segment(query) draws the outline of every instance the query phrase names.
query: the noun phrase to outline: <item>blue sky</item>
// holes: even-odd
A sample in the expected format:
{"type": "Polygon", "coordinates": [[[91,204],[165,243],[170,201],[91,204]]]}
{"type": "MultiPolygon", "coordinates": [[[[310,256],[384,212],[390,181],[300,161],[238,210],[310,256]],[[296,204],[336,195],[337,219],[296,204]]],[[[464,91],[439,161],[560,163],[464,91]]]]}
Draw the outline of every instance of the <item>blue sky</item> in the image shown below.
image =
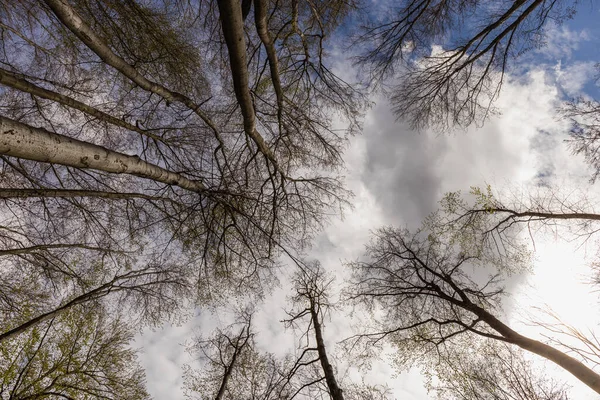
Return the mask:
{"type": "MultiPolygon", "coordinates": [[[[600,97],[600,91],[595,79],[600,43],[600,4],[585,1],[580,4],[576,18],[548,29],[548,47],[534,51],[517,61],[504,86],[497,105],[501,112],[483,126],[443,136],[431,131],[416,133],[392,115],[388,102],[382,95],[373,95],[374,106],[366,115],[363,135],[353,138],[346,154],[348,187],[355,193],[353,210],[348,211],[343,220],[337,218],[317,239],[309,255],[319,260],[341,283],[347,273],[341,262],[359,257],[372,229],[385,224],[417,227],[425,216],[436,209],[438,200],[448,191],[468,191],[470,186],[488,183],[500,190],[505,187],[532,188],[541,184],[575,188],[594,195],[600,195],[599,187],[588,184],[589,172],[581,157],[571,155],[564,142],[569,125],[557,117],[556,110],[564,99],[581,95],[600,97]]],[[[548,304],[564,313],[569,313],[574,323],[588,322],[593,330],[597,322],[585,313],[597,298],[590,287],[582,283],[586,278],[587,264],[594,251],[587,247],[570,248],[544,237],[536,246],[538,253],[531,273],[517,277],[509,284],[514,296],[506,318],[516,326],[527,329],[526,314],[535,305],[548,304]],[[553,290],[566,290],[558,303],[553,290]],[[567,289],[556,286],[568,281],[567,289]]],[[[198,311],[199,316],[182,327],[170,327],[146,333],[137,339],[136,346],[144,348],[141,360],[147,371],[148,387],[156,399],[182,399],[181,364],[197,365],[181,345],[196,332],[209,332],[220,323],[226,323],[227,315],[198,311]]],[[[267,350],[281,354],[294,351],[296,338],[294,332],[284,330],[280,321],[285,316],[283,307],[290,290],[283,273],[282,286],[267,298],[256,319],[259,343],[267,350]]],[[[429,399],[417,370],[398,374],[384,356],[366,376],[367,380],[389,384],[396,397],[405,400],[429,399]]],[[[340,352],[335,343],[350,335],[355,328],[342,309],[325,322],[325,336],[332,353],[340,352]]],[[[592,391],[558,371],[559,376],[573,384],[573,398],[580,400],[595,398],[592,391]]],[[[339,68],[348,74],[353,64],[348,60],[339,60],[339,68]]],[[[340,371],[347,371],[349,377],[355,373],[341,359],[339,365],[340,371]]]]}

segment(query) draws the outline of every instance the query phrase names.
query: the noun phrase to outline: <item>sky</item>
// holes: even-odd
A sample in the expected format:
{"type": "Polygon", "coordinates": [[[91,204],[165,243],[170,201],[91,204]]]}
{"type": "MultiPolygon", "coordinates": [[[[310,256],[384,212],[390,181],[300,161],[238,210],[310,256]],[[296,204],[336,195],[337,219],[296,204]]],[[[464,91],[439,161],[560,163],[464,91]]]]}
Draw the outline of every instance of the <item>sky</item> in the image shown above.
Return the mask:
{"type": "MultiPolygon", "coordinates": [[[[563,100],[583,95],[600,97],[594,67],[600,44],[600,7],[584,1],[576,18],[560,26],[551,26],[547,33],[547,46],[528,54],[509,75],[496,105],[500,112],[488,120],[483,126],[443,135],[428,131],[414,132],[405,123],[396,120],[385,97],[379,93],[371,99],[374,104],[365,117],[363,134],[352,138],[345,156],[347,186],[354,192],[353,209],[346,212],[343,219],[335,218],[316,240],[309,254],[316,259],[340,282],[348,275],[342,261],[360,258],[371,230],[383,225],[418,227],[426,216],[437,208],[438,202],[446,192],[460,190],[468,193],[469,187],[490,184],[494,190],[528,188],[544,185],[600,196],[600,186],[589,184],[590,172],[581,157],[572,155],[564,142],[567,123],[557,118],[556,110],[563,100]]],[[[598,306],[598,293],[585,283],[589,278],[589,264],[595,255],[596,243],[566,243],[546,234],[535,241],[535,263],[531,272],[515,278],[509,285],[511,308],[508,312],[509,324],[532,337],[541,338],[541,332],[528,322],[534,316],[539,316],[536,307],[550,307],[564,320],[582,329],[598,329],[598,306]]],[[[182,399],[182,364],[198,365],[182,346],[198,332],[208,333],[228,317],[198,310],[198,315],[183,326],[147,331],[137,338],[135,346],[141,349],[140,361],[146,369],[148,390],[157,399],[182,399]]],[[[294,349],[297,338],[279,322],[285,317],[283,305],[291,290],[283,278],[282,285],[266,298],[255,319],[258,332],[257,341],[264,349],[281,354],[294,349]]],[[[396,398],[407,400],[429,400],[418,370],[398,374],[383,355],[366,379],[390,385],[396,398]]],[[[350,335],[353,322],[343,313],[333,313],[330,320],[325,320],[325,336],[332,353],[337,351],[336,343],[350,335]]],[[[572,384],[571,398],[581,400],[596,398],[592,391],[567,375],[558,371],[556,375],[572,384]]],[[[346,69],[352,64],[339,58],[340,67],[346,69]]]]}

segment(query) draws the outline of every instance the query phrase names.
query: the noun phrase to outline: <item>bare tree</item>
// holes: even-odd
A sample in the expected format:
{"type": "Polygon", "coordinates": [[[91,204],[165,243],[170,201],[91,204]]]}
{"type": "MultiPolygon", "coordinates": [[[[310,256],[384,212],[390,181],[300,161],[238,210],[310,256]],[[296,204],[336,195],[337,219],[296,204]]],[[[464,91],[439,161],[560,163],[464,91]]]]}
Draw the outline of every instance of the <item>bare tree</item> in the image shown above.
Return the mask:
{"type": "Polygon", "coordinates": [[[504,74],[515,57],[543,42],[544,28],[550,21],[559,22],[573,15],[576,6],[571,2],[552,0],[520,0],[512,2],[485,2],[477,0],[405,0],[391,5],[389,11],[379,14],[383,17],[369,22],[357,39],[366,49],[358,58],[371,74],[373,80],[379,81],[398,72],[399,84],[393,89],[392,102],[397,115],[408,119],[414,127],[419,128],[431,125],[443,129],[453,125],[467,126],[474,122],[481,122],[486,118],[502,86],[504,74]]]}
{"type": "Polygon", "coordinates": [[[390,391],[381,385],[370,385],[364,382],[344,382],[345,391],[341,389],[331,357],[328,353],[323,335],[323,323],[330,306],[327,293],[331,282],[317,262],[309,265],[305,264],[294,275],[295,295],[292,299],[295,305],[294,310],[288,312],[290,318],[284,321],[285,325],[301,331],[300,344],[294,354],[289,353],[283,357],[276,357],[273,353],[261,351],[256,342],[257,333],[252,324],[252,313],[247,310],[243,311],[234,324],[224,329],[218,329],[209,337],[198,337],[189,349],[193,355],[199,355],[200,370],[186,366],[185,377],[186,396],[193,399],[237,399],[241,398],[257,400],[309,398],[314,399],[348,399],[352,400],[387,399],[390,391]]]}
{"type": "Polygon", "coordinates": [[[296,363],[304,366],[319,362],[321,368],[318,374],[323,376],[326,384],[327,390],[333,400],[343,400],[344,396],[336,378],[336,374],[328,356],[323,334],[323,325],[324,319],[332,305],[329,300],[328,291],[333,280],[328,278],[319,263],[315,263],[298,270],[294,278],[296,294],[292,299],[298,309],[288,312],[290,318],[284,322],[289,326],[298,328],[300,322],[304,319],[308,320],[303,336],[307,342],[307,346],[303,348],[301,356],[296,363]],[[304,355],[309,361],[304,360],[304,355]],[[314,345],[308,345],[311,341],[314,345]]]}
{"type": "Polygon", "coordinates": [[[0,361],[0,396],[7,399],[59,398],[70,399],[149,399],[144,387],[144,374],[137,362],[135,353],[129,346],[134,335],[122,320],[109,318],[101,307],[89,304],[84,308],[76,307],[37,326],[23,335],[0,344],[0,351],[3,355],[0,361]]]}
{"type": "Polygon", "coordinates": [[[254,329],[252,325],[252,315],[248,313],[243,313],[239,322],[225,329],[218,329],[208,338],[198,337],[189,349],[191,354],[198,355],[202,368],[198,370],[187,366],[184,374],[185,380],[186,398],[219,400],[245,398],[250,400],[291,399],[291,389],[285,373],[286,364],[290,360],[279,360],[273,354],[261,352],[256,346],[254,329]]]}
{"type": "Polygon", "coordinates": [[[600,375],[587,366],[585,361],[571,356],[541,341],[522,335],[502,321],[501,299],[503,291],[501,284],[502,269],[494,265],[494,258],[487,260],[485,253],[456,243],[443,242],[425,231],[414,233],[401,229],[381,228],[367,249],[368,260],[350,264],[356,272],[350,290],[350,298],[373,309],[381,309],[383,313],[376,332],[365,334],[358,337],[376,342],[388,337],[399,349],[399,359],[421,358],[456,337],[465,336],[481,337],[514,345],[553,362],[572,374],[596,392],[600,392],[600,375]],[[470,278],[469,270],[485,270],[485,266],[493,275],[486,280],[470,278]]]}

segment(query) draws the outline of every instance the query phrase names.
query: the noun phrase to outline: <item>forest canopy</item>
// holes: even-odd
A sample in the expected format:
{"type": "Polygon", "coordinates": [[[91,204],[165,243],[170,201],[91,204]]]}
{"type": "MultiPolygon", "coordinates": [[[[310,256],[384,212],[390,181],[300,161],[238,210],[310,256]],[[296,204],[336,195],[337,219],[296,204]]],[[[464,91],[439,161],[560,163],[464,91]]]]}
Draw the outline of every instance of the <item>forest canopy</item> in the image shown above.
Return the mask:
{"type": "MultiPolygon", "coordinates": [[[[538,244],[550,238],[596,252],[598,214],[594,182],[600,173],[600,104],[597,99],[597,54],[573,61],[578,40],[590,40],[581,15],[598,15],[600,5],[556,0],[404,0],[395,2],[272,0],[0,0],[0,398],[147,399],[161,382],[147,382],[138,345],[149,330],[212,321],[184,338],[191,362],[180,366],[180,397],[195,399],[391,399],[401,395],[391,372],[371,379],[377,369],[417,370],[430,396],[441,399],[564,400],[570,398],[570,385],[576,381],[590,393],[600,393],[600,344],[593,330],[569,324],[547,307],[544,319],[531,319],[538,332],[515,324],[511,291],[535,274],[538,244]],[[472,175],[449,168],[429,176],[455,143],[465,160],[474,154],[509,165],[509,139],[521,136],[521,157],[554,146],[542,167],[536,166],[533,176],[498,186],[466,181],[472,175]],[[270,331],[273,337],[293,337],[291,349],[264,341],[270,331]],[[355,236],[344,246],[331,242],[331,230],[355,236]],[[557,182],[557,166],[572,165],[567,181],[557,182]],[[495,125],[499,120],[523,130],[510,136],[495,125]],[[535,98],[524,92],[537,85],[552,94],[535,98]],[[359,229],[338,221],[360,217],[359,229]],[[400,206],[408,198],[416,211],[400,206]],[[567,46],[566,57],[552,49],[567,46]],[[560,34],[572,41],[558,44],[560,34]]],[[[598,290],[598,263],[594,256],[586,269],[588,289],[598,290]]],[[[492,168],[492,172],[518,174],[517,168],[492,168]]]]}

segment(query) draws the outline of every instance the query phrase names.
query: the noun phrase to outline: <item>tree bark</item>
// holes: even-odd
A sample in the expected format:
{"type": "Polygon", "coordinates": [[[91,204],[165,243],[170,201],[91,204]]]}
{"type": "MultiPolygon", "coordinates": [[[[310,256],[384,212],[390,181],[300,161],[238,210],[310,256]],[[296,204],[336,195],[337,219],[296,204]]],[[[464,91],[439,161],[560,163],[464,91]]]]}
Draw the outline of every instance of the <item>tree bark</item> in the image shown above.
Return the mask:
{"type": "Polygon", "coordinates": [[[244,28],[244,23],[242,13],[241,4],[239,0],[218,0],[219,9],[223,33],[228,51],[235,95],[241,110],[245,134],[253,140],[262,154],[268,159],[283,176],[286,176],[280,168],[274,155],[263,138],[256,129],[256,118],[253,100],[249,88],[249,77],[246,56],[246,48],[244,28]]]}
{"type": "Polygon", "coordinates": [[[279,73],[279,64],[274,44],[268,30],[268,25],[267,12],[268,12],[266,0],[254,0],[255,23],[258,34],[265,48],[268,58],[271,78],[276,96],[278,109],[277,112],[281,130],[283,104],[284,100],[284,96],[279,73]]]}
{"type": "Polygon", "coordinates": [[[168,198],[157,196],[148,195],[140,193],[95,191],[91,190],[54,189],[31,189],[9,188],[0,188],[0,199],[23,198],[85,198],[83,197],[114,199],[119,200],[140,199],[158,201],[164,201],[173,202],[173,200],[168,198]]]}
{"type": "Polygon", "coordinates": [[[51,163],[85,169],[92,169],[112,173],[134,175],[170,185],[175,185],[194,192],[202,192],[206,189],[201,182],[189,180],[183,176],[142,160],[136,156],[132,156],[110,150],[104,147],[75,139],[39,128],[35,128],[2,116],[0,116],[0,154],[41,162],[51,163]]]}

